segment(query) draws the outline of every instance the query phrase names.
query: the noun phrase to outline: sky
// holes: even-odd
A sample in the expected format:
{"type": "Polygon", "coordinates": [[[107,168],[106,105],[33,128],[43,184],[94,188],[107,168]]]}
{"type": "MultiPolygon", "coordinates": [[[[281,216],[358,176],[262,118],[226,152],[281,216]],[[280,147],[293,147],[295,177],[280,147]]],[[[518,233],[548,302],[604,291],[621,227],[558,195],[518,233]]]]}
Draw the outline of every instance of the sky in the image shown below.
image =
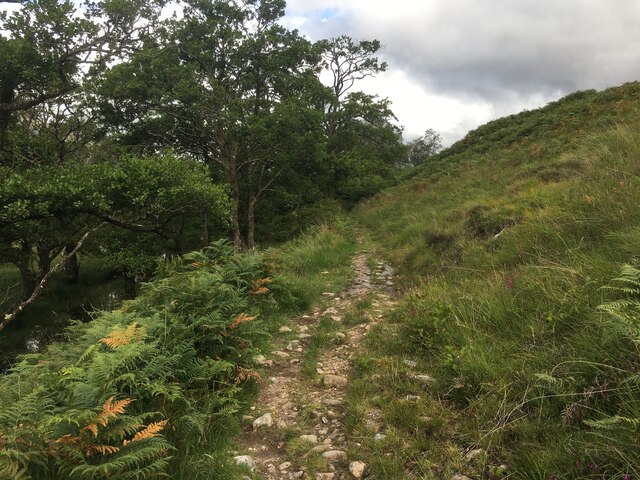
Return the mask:
{"type": "Polygon", "coordinates": [[[430,128],[440,133],[446,146],[461,138],[471,129],[492,119],[527,109],[537,108],[576,90],[601,89],[640,79],[640,0],[289,0],[283,24],[299,31],[313,41],[345,34],[355,39],[379,39],[383,46],[378,56],[389,64],[388,71],[359,85],[360,89],[389,99],[407,140],[414,138],[430,128]]]}
{"type": "MultiPolygon", "coordinates": [[[[640,80],[640,0],[287,0],[286,16],[282,21],[287,27],[295,28],[312,40],[335,37],[344,34],[358,40],[377,39],[384,45],[378,56],[389,65],[388,70],[375,78],[363,80],[360,89],[390,100],[406,140],[411,140],[431,128],[441,134],[446,146],[460,139],[470,130],[490,120],[527,109],[537,108],[574,91],[593,88],[599,90],[629,81],[640,80]]],[[[17,10],[18,5],[0,4],[2,10],[17,10]]]]}

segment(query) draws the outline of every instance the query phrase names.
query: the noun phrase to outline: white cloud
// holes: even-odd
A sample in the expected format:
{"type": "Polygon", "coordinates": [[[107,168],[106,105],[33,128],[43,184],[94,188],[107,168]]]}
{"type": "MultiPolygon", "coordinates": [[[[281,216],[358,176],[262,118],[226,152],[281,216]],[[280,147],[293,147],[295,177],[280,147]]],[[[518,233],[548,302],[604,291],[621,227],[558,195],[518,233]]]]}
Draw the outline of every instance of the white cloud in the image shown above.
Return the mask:
{"type": "Polygon", "coordinates": [[[636,0],[537,0],[393,0],[288,0],[287,14],[305,19],[298,29],[314,40],[344,34],[357,38],[378,38],[385,47],[379,55],[389,63],[390,72],[367,84],[367,92],[376,91],[392,100],[398,117],[410,136],[432,127],[450,140],[461,137],[468,129],[495,117],[538,106],[578,89],[603,88],[638,79],[640,75],[640,3],[636,0]],[[327,11],[334,12],[330,17],[322,15],[327,11]]]}

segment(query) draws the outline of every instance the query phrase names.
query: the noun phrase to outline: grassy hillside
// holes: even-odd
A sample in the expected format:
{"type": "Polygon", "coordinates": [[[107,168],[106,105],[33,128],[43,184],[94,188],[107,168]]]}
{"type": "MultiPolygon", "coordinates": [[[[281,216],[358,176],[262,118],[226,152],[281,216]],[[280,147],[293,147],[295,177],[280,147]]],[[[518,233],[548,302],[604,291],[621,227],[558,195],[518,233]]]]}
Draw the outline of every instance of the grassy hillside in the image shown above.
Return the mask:
{"type": "MultiPolygon", "coordinates": [[[[625,263],[636,265],[640,244],[640,84],[632,83],[600,92],[579,92],[540,109],[500,119],[478,128],[417,172],[410,180],[371,199],[355,212],[359,221],[369,228],[380,250],[399,267],[407,289],[390,325],[379,327],[360,372],[359,410],[383,407],[388,438],[369,447],[374,478],[406,478],[408,471],[418,478],[439,478],[458,473],[480,478],[565,479],[574,478],[639,478],[640,443],[637,436],[640,423],[640,316],[639,272],[627,266],[623,280],[617,280],[625,263]],[[436,381],[417,399],[414,384],[401,381],[407,369],[402,360],[413,359],[436,381]]],[[[354,417],[354,429],[363,428],[354,417]]]]}

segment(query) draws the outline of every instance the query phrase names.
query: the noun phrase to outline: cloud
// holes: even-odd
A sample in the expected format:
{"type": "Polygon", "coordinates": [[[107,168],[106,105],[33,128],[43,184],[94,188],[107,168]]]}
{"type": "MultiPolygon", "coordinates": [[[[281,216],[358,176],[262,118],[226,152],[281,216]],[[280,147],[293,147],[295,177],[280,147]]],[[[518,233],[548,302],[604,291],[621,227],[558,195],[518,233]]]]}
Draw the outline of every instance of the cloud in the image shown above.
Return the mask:
{"type": "MultiPolygon", "coordinates": [[[[313,39],[346,34],[356,38],[378,38],[385,47],[380,55],[398,75],[380,77],[379,88],[402,110],[410,91],[421,111],[439,111],[438,123],[452,136],[473,123],[527,108],[533,108],[578,89],[603,88],[640,78],[640,3],[635,0],[537,0],[413,0],[289,0],[287,13],[304,19],[299,30],[313,39]],[[334,11],[331,17],[323,17],[322,11],[334,11]]],[[[413,118],[406,130],[419,130],[413,118]]]]}

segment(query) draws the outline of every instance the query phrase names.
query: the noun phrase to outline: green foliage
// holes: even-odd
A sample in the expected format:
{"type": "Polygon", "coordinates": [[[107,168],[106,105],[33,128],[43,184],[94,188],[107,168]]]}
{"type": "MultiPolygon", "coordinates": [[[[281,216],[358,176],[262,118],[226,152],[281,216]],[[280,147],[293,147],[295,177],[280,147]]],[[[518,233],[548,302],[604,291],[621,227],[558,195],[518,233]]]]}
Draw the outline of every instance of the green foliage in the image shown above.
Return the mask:
{"type": "MultiPolygon", "coordinates": [[[[617,275],[620,264],[637,257],[640,219],[636,200],[640,195],[638,108],[640,84],[632,83],[600,92],[586,92],[570,96],[541,109],[498,120],[471,132],[466,139],[435,156],[409,180],[368,200],[355,213],[399,270],[408,289],[394,317],[400,335],[394,340],[388,332],[372,338],[373,355],[412,355],[433,378],[432,394],[416,402],[443,401],[448,423],[440,443],[450,448],[424,450],[424,463],[443,467],[432,472],[436,478],[462,471],[473,477],[507,466],[507,474],[519,478],[618,478],[638,476],[637,421],[640,416],[637,387],[638,347],[637,265],[627,266],[617,275]],[[486,467],[465,461],[465,452],[480,447],[487,451],[486,467]],[[613,288],[600,288],[616,277],[613,288]]],[[[421,439],[403,432],[398,452],[421,446],[421,439]]],[[[382,395],[399,395],[398,385],[385,386],[382,395]]]]}
{"type": "Polygon", "coordinates": [[[187,454],[197,445],[203,448],[234,430],[234,413],[239,411],[246,386],[258,377],[254,370],[254,358],[267,336],[260,314],[274,308],[278,298],[269,290],[279,283],[268,278],[269,272],[262,258],[256,254],[240,256],[227,243],[217,243],[202,251],[185,256],[184,260],[166,265],[157,279],[146,285],[138,298],[125,304],[120,310],[102,314],[88,324],[78,324],[65,331],[69,341],[52,344],[47,353],[26,355],[0,382],[0,471],[18,478],[150,478],[179,471],[191,479],[191,459],[187,454]]]}

